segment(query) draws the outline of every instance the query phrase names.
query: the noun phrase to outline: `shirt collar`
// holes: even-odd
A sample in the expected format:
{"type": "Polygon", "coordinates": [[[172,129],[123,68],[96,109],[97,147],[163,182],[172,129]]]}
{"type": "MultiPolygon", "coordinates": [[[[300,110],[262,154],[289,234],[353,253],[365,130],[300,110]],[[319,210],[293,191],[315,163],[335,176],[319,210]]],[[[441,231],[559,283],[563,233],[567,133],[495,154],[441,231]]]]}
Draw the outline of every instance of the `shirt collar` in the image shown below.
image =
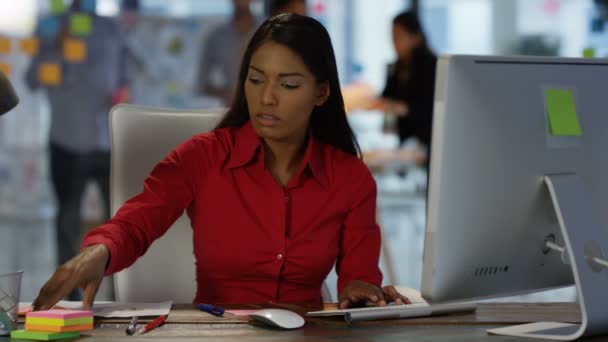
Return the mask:
{"type": "MultiPolygon", "coordinates": [[[[233,147],[227,165],[229,169],[241,167],[249,163],[258,155],[258,151],[262,148],[262,141],[255,131],[249,119],[245,124],[237,128],[234,136],[233,147]]],[[[325,171],[325,163],[323,149],[323,144],[318,142],[310,131],[303,161],[310,169],[313,176],[323,187],[328,188],[328,179],[325,171]]]]}

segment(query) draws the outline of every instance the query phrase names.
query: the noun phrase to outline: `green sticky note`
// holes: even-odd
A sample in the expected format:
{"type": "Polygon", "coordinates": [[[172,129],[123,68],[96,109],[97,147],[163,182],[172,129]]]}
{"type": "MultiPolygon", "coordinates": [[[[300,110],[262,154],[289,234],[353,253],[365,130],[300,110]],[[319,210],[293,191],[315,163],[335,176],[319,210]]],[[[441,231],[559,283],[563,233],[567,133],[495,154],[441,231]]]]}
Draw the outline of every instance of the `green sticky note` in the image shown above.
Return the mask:
{"type": "Polygon", "coordinates": [[[11,332],[11,339],[35,340],[44,341],[48,341],[62,339],[67,339],[76,338],[80,337],[80,332],[43,332],[35,331],[19,330],[15,330],[11,332]]]}
{"type": "Polygon", "coordinates": [[[64,13],[66,9],[65,5],[64,0],[50,0],[50,10],[51,14],[56,15],[64,13]]]}
{"type": "Polygon", "coordinates": [[[585,48],[583,51],[583,57],[586,58],[591,58],[595,57],[595,49],[593,48],[585,48]]]}
{"type": "Polygon", "coordinates": [[[582,132],[579,121],[574,101],[573,93],[571,90],[559,89],[546,89],[545,94],[546,106],[548,114],[550,131],[551,135],[556,136],[581,136],[582,132]]]}
{"type": "Polygon", "coordinates": [[[87,14],[77,13],[70,16],[70,31],[73,35],[80,36],[87,36],[91,34],[92,28],[92,17],[87,14]]]}

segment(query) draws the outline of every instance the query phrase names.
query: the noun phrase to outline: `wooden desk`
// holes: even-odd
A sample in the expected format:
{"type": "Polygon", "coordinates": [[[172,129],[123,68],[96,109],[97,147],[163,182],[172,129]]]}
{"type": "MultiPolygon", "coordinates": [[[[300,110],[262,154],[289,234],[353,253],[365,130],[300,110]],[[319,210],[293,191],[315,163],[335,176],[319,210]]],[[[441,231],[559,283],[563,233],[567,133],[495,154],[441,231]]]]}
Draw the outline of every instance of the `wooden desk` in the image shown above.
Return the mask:
{"type": "MultiPolygon", "coordinates": [[[[486,329],[493,327],[545,320],[568,322],[581,322],[578,307],[575,303],[488,303],[480,304],[476,313],[462,314],[424,318],[362,322],[351,324],[336,318],[307,318],[307,323],[304,328],[288,331],[267,328],[248,321],[244,318],[236,318],[225,319],[212,317],[195,310],[190,306],[175,306],[170,314],[166,324],[144,335],[131,337],[125,335],[124,330],[128,323],[128,319],[96,319],[96,329],[79,339],[83,341],[130,341],[148,339],[158,342],[173,341],[198,341],[203,340],[244,342],[249,341],[490,341],[494,342],[511,341],[525,341],[526,339],[487,335],[486,329]]],[[[282,306],[303,313],[309,309],[294,306],[282,306]]],[[[258,306],[247,305],[238,308],[257,308],[258,306]]],[[[0,342],[8,342],[9,338],[0,338],[0,342]]]]}

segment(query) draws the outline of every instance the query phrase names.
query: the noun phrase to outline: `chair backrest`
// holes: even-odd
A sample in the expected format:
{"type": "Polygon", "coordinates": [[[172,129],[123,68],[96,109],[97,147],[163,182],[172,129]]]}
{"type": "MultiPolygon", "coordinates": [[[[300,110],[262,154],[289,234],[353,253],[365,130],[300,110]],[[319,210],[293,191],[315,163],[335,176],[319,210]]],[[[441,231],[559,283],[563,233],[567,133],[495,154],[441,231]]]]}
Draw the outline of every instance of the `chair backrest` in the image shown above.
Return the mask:
{"type": "MultiPolygon", "coordinates": [[[[211,131],[223,116],[225,109],[202,111],[189,111],[149,108],[132,105],[119,105],[112,109],[110,115],[111,157],[111,178],[110,182],[111,212],[115,213],[125,201],[142,191],[144,180],[156,164],[174,148],[195,134],[211,131]]],[[[116,300],[123,302],[155,302],[172,300],[176,303],[191,303],[195,295],[196,286],[192,231],[188,218],[185,214],[180,217],[163,237],[154,242],[147,252],[130,267],[118,273],[114,277],[116,300]]]]}

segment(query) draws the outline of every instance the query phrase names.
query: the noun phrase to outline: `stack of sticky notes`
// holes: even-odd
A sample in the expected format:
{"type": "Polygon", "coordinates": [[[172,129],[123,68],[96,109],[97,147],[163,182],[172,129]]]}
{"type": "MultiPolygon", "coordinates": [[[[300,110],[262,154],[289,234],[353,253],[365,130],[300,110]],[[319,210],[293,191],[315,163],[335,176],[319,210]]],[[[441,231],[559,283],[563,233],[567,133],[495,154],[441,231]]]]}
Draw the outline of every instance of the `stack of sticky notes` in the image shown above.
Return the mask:
{"type": "Polygon", "coordinates": [[[91,311],[59,310],[54,310],[27,312],[26,317],[25,330],[17,330],[11,332],[11,338],[16,339],[43,340],[45,341],[52,340],[72,338],[76,338],[80,336],[80,331],[93,330],[93,316],[91,311]]]}

